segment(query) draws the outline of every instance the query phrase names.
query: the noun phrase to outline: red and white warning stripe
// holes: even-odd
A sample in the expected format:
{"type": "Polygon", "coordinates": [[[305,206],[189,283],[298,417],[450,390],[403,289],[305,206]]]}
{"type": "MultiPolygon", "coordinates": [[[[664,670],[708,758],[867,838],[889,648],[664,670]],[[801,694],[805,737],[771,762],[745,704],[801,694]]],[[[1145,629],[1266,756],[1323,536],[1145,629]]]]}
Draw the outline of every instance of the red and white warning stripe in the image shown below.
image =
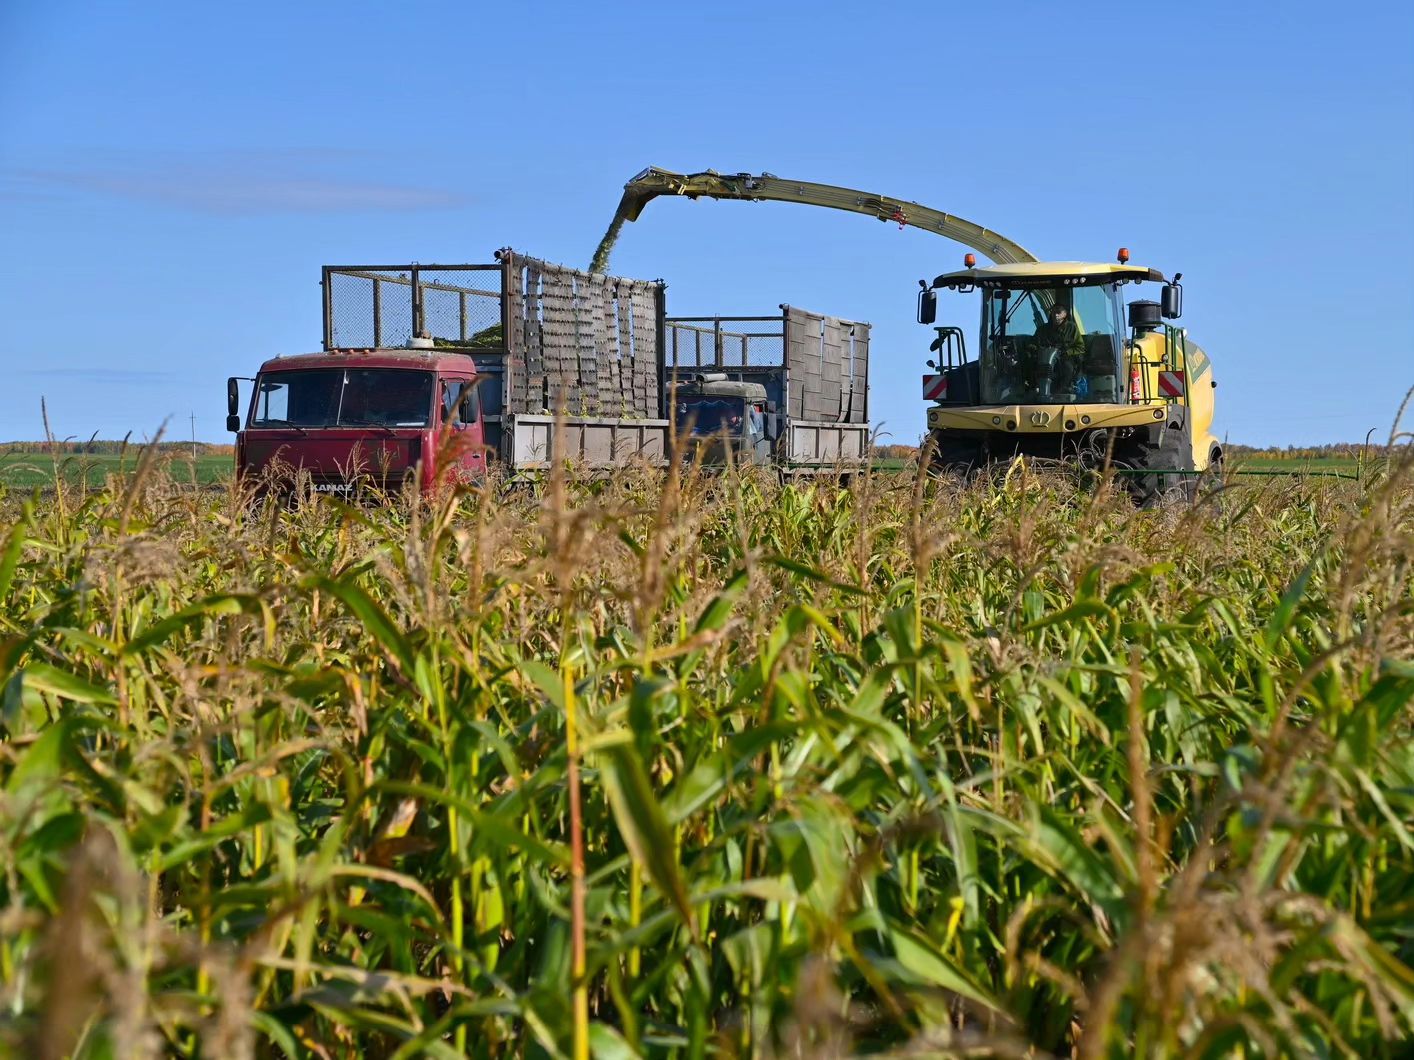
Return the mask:
{"type": "Polygon", "coordinates": [[[1180,371],[1160,371],[1159,376],[1159,391],[1162,396],[1168,398],[1182,398],[1184,393],[1184,373],[1180,371]]]}
{"type": "Polygon", "coordinates": [[[924,399],[930,401],[941,401],[946,399],[948,387],[946,375],[940,374],[922,376],[924,399]]]}

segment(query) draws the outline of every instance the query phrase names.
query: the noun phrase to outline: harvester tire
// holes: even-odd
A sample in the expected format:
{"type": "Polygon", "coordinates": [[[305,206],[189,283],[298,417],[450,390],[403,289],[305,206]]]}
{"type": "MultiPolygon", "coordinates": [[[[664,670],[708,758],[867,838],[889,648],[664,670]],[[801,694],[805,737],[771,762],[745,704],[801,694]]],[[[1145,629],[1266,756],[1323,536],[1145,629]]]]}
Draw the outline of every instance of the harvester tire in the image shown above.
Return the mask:
{"type": "Polygon", "coordinates": [[[983,463],[980,447],[975,442],[951,438],[941,438],[935,434],[933,451],[930,462],[929,470],[933,475],[970,478],[983,463]]]}

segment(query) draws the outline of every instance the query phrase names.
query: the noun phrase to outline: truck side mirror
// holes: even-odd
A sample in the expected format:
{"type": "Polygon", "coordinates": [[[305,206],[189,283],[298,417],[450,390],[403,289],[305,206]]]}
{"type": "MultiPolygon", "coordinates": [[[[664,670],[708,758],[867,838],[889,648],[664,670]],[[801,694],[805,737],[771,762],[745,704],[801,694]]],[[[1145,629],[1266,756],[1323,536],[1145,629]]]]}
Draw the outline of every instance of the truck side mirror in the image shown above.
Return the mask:
{"type": "Polygon", "coordinates": [[[239,432],[240,428],[239,403],[239,391],[238,380],[234,377],[229,377],[227,381],[227,394],[228,414],[226,420],[226,429],[230,432],[239,432]]]}
{"type": "Polygon", "coordinates": [[[937,308],[937,295],[935,290],[925,288],[919,292],[917,318],[920,324],[931,324],[936,320],[937,308]]]}
{"type": "Polygon", "coordinates": [[[1161,303],[1162,316],[1169,319],[1175,319],[1181,316],[1182,308],[1182,286],[1177,281],[1162,286],[1161,303]]]}

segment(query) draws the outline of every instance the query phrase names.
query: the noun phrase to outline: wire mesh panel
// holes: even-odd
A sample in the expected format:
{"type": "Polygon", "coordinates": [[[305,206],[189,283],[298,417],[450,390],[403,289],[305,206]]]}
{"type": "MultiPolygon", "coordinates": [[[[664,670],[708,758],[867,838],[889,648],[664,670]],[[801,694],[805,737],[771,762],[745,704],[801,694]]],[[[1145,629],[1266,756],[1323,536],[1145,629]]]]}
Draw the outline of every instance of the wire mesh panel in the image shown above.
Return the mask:
{"type": "Polygon", "coordinates": [[[412,293],[414,289],[411,279],[390,282],[385,280],[376,281],[377,309],[375,316],[375,336],[371,345],[377,347],[405,347],[414,334],[414,322],[412,293]]]}
{"type": "Polygon", "coordinates": [[[326,272],[324,283],[325,305],[325,348],[367,348],[379,345],[377,340],[380,285],[374,277],[362,274],[326,272]]]}
{"type": "Polygon", "coordinates": [[[784,364],[785,335],[783,317],[700,318],[669,318],[666,322],[666,358],[669,368],[775,367],[784,364]]]}
{"type": "Polygon", "coordinates": [[[502,269],[474,270],[419,269],[422,332],[429,337],[484,348],[503,348],[502,317],[502,269]]]}
{"type": "Polygon", "coordinates": [[[325,348],[389,348],[406,346],[415,335],[422,335],[444,345],[477,348],[504,348],[502,329],[502,266],[494,264],[441,266],[333,266],[324,268],[325,348]]]}
{"type": "Polygon", "coordinates": [[[868,324],[820,315],[787,304],[775,317],[675,317],[665,321],[665,359],[669,373],[678,379],[698,369],[725,372],[730,378],[762,381],[772,393],[779,389],[785,411],[794,419],[846,423],[867,423],[868,352],[870,328],[868,324]],[[756,370],[772,368],[784,369],[776,375],[756,370]]]}

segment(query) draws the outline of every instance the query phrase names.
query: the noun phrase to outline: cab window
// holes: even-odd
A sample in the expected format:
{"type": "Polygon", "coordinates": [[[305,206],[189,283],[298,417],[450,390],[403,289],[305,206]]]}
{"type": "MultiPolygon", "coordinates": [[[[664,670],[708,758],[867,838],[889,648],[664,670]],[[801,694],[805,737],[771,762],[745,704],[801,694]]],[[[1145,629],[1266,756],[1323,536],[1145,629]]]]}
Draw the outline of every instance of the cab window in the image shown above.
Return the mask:
{"type": "Polygon", "coordinates": [[[1087,285],[985,291],[981,362],[981,386],[984,403],[1025,403],[1112,402],[1120,400],[1119,359],[1123,334],[1119,293],[1116,284],[1087,285]]]}
{"type": "Polygon", "coordinates": [[[459,423],[469,425],[475,423],[480,417],[479,397],[476,382],[465,383],[462,389],[459,402],[459,423]]]}
{"type": "Polygon", "coordinates": [[[460,425],[464,422],[460,419],[462,395],[466,385],[465,381],[456,379],[443,380],[441,402],[443,423],[453,425],[460,425]]]}
{"type": "Polygon", "coordinates": [[[479,417],[479,408],[475,385],[472,381],[456,379],[443,380],[442,397],[443,423],[456,427],[466,426],[475,423],[479,417]]]}

